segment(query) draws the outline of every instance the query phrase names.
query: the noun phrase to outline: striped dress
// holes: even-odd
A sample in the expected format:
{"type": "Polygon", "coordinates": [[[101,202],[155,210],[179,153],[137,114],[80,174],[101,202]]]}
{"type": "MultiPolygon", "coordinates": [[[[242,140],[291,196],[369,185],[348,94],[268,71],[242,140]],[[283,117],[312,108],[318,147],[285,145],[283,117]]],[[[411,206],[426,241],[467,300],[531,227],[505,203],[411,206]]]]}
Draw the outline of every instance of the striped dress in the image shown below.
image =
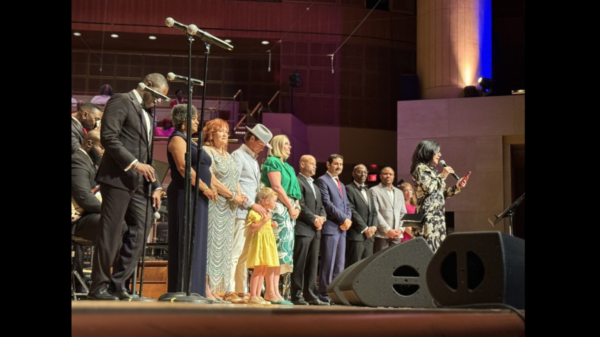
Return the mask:
{"type": "MultiPolygon", "coordinates": [[[[233,200],[227,200],[223,196],[219,195],[216,203],[209,199],[208,230],[208,259],[207,274],[209,277],[209,286],[212,293],[228,292],[233,290],[230,289],[231,269],[231,253],[233,246],[234,223],[237,205],[233,200]]],[[[217,179],[226,186],[229,190],[237,192],[237,187],[240,175],[235,162],[230,154],[224,151],[224,158],[214,151],[212,147],[204,146],[204,150],[211,156],[212,162],[211,170],[217,179]]]]}

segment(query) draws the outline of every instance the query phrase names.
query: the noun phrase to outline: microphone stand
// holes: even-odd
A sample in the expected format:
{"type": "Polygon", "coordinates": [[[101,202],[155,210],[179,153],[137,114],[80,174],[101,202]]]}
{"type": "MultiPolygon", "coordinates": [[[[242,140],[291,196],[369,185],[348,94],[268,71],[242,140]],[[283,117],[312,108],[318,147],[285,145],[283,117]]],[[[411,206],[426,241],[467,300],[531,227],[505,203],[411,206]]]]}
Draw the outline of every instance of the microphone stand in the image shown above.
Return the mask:
{"type": "MultiPolygon", "coordinates": [[[[204,84],[203,88],[201,108],[199,130],[198,135],[197,158],[196,169],[195,167],[196,175],[195,184],[193,190],[194,191],[193,196],[194,206],[196,203],[199,191],[199,173],[201,156],[203,149],[203,128],[204,120],[206,88],[207,84],[208,61],[209,57],[211,44],[205,41],[205,59],[204,84]]],[[[192,223],[194,224],[191,229],[191,235],[190,252],[194,252],[194,246],[196,211],[196,207],[194,207],[192,211],[192,223]]],[[[191,279],[192,279],[191,272],[188,275],[187,294],[190,295],[191,279]]],[[[191,271],[192,263],[192,258],[188,262],[189,264],[187,269],[191,271]]],[[[191,129],[188,133],[188,137],[191,143],[191,129]]],[[[191,78],[191,67],[189,73],[189,78],[191,78]]],[[[205,298],[210,304],[212,301],[205,298]]],[[[190,112],[191,117],[191,109],[190,112]]]]}
{"type": "Polygon", "coordinates": [[[499,215],[495,215],[496,219],[492,223],[490,219],[488,217],[488,221],[494,226],[503,219],[507,217],[509,217],[510,222],[509,227],[509,235],[513,236],[513,215],[516,210],[517,206],[521,203],[525,196],[525,193],[524,193],[506,209],[500,214],[499,215]]]}
{"type": "MultiPolygon", "coordinates": [[[[199,295],[190,295],[191,271],[191,266],[193,247],[193,225],[190,220],[190,202],[192,189],[191,182],[191,163],[192,161],[191,152],[192,132],[191,134],[192,114],[192,100],[193,84],[191,80],[192,64],[192,44],[194,40],[192,35],[186,33],[188,40],[188,91],[187,114],[186,129],[187,133],[185,162],[186,166],[185,170],[184,189],[183,228],[179,248],[179,262],[178,279],[180,289],[185,289],[185,292],[167,292],[159,297],[159,301],[180,302],[207,303],[212,303],[212,301],[199,295]],[[190,237],[190,227],[192,232],[190,237]]],[[[197,159],[199,164],[200,157],[197,159]]]]}
{"type": "MultiPolygon", "coordinates": [[[[147,242],[147,228],[148,212],[150,212],[150,205],[152,202],[152,184],[150,183],[147,187],[147,192],[146,211],[144,225],[143,244],[141,260],[140,285],[139,295],[135,295],[135,291],[137,280],[137,264],[134,270],[132,281],[132,288],[131,293],[132,297],[126,301],[142,301],[151,302],[156,300],[152,298],[142,297],[144,271],[145,267],[145,261],[147,242]]],[[[147,162],[153,165],[154,132],[153,131],[156,120],[156,107],[158,99],[154,97],[153,120],[151,124],[151,128],[152,139],[149,140],[149,153],[147,162]]],[[[155,222],[156,219],[152,218],[155,222]]]]}

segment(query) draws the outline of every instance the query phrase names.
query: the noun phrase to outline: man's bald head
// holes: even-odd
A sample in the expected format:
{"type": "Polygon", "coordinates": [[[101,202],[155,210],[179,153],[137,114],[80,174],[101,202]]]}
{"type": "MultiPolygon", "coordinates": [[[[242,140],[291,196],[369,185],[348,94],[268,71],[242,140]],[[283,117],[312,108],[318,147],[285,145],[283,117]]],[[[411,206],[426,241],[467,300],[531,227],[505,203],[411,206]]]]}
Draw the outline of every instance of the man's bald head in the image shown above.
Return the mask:
{"type": "Polygon", "coordinates": [[[86,151],[96,166],[100,164],[100,160],[104,153],[104,149],[101,144],[101,140],[100,131],[96,130],[92,130],[87,133],[82,144],[81,148],[86,151]]]}
{"type": "Polygon", "coordinates": [[[316,159],[311,155],[303,155],[300,159],[300,173],[308,177],[312,177],[316,172],[316,159]]]}

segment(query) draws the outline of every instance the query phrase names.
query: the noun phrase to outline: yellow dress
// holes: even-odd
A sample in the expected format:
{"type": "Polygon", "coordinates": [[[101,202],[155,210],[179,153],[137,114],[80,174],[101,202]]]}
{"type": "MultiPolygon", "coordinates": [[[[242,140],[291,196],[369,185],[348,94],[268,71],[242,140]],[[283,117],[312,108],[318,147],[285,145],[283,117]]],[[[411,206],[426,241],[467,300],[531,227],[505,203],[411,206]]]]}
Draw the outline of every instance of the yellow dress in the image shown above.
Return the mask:
{"type": "MultiPolygon", "coordinates": [[[[251,234],[246,264],[248,269],[252,269],[256,266],[278,267],[280,265],[278,255],[276,242],[271,224],[271,220],[269,220],[257,231],[251,234]]],[[[260,222],[263,218],[259,213],[251,209],[248,213],[245,225],[250,226],[254,223],[260,222]]]]}

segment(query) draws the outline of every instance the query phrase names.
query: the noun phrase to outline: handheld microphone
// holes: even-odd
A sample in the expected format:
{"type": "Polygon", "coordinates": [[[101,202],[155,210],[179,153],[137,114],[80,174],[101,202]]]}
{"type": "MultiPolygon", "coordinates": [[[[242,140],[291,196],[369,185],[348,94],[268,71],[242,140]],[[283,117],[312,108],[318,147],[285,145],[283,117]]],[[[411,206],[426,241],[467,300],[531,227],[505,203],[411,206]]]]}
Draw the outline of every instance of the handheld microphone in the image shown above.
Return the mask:
{"type": "MultiPolygon", "coordinates": [[[[440,164],[444,167],[447,167],[447,165],[444,160],[440,160],[440,164]]],[[[451,173],[451,174],[454,178],[458,180],[460,179],[455,173],[451,173]]]]}
{"type": "Polygon", "coordinates": [[[182,31],[187,33],[188,26],[184,24],[178,22],[174,20],[170,17],[168,17],[165,21],[166,26],[169,27],[176,28],[182,30],[182,31]]]}
{"type": "Polygon", "coordinates": [[[170,98],[150,88],[144,84],[145,83],[140,82],[137,89],[146,91],[152,94],[155,98],[159,98],[164,100],[168,102],[169,100],[170,102],[170,98]]]}
{"type": "MultiPolygon", "coordinates": [[[[167,80],[173,82],[183,82],[188,83],[188,77],[177,75],[171,72],[170,71],[167,75],[167,80]]],[[[204,84],[202,80],[191,78],[192,85],[198,85],[203,86],[204,84]]]]}
{"type": "Polygon", "coordinates": [[[201,31],[195,24],[190,24],[187,28],[187,33],[191,35],[199,37],[203,41],[207,43],[214,44],[222,48],[230,51],[233,50],[233,46],[230,44],[214,36],[207,32],[201,31]]]}
{"type": "Polygon", "coordinates": [[[153,206],[154,213],[154,217],[156,220],[160,219],[161,215],[160,214],[155,206],[153,206]]]}

